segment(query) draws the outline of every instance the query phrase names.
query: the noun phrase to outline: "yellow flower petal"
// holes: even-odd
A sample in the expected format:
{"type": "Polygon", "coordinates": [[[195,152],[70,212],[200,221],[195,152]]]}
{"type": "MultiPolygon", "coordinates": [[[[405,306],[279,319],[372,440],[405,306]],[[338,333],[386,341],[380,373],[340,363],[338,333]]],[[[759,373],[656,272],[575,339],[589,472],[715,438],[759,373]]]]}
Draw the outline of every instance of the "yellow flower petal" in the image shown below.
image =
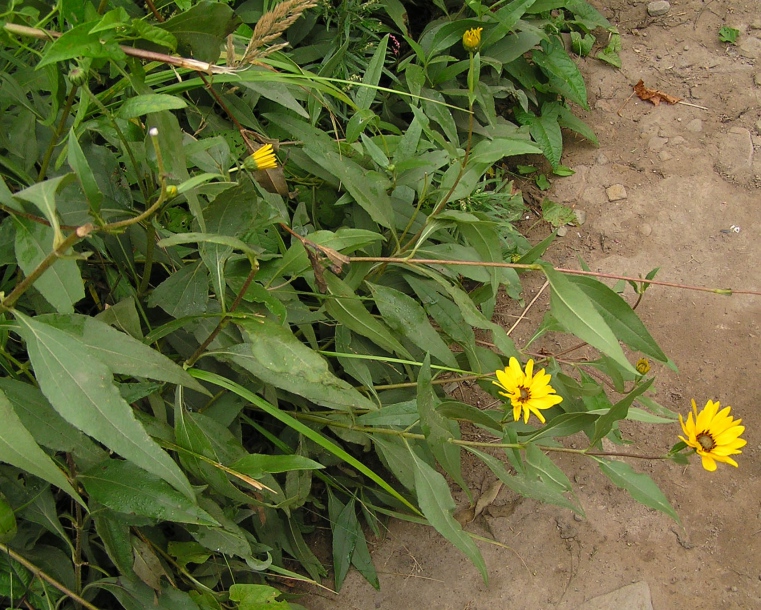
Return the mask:
{"type": "Polygon", "coordinates": [[[701,458],[703,468],[709,471],[715,471],[717,467],[716,461],[738,467],[737,463],[728,455],[741,454],[740,448],[746,445],[747,441],[739,436],[745,431],[745,427],[740,424],[742,420],[733,418],[731,414],[731,407],[727,406],[722,409],[719,401],[708,400],[704,408],[698,414],[696,402],[692,399],[692,409],[686,420],[680,415],[679,420],[685,436],[678,436],[685,444],[693,448],[701,458]]]}

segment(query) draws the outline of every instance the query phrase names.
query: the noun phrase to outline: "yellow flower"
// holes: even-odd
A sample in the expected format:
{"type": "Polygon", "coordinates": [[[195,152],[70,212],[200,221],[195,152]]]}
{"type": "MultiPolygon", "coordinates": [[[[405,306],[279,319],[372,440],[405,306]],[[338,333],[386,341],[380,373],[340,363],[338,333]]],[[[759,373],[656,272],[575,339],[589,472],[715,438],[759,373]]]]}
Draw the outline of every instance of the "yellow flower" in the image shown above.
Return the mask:
{"type": "Polygon", "coordinates": [[[637,361],[635,368],[641,375],[647,374],[650,370],[650,365],[649,360],[645,358],[642,358],[637,361]]]}
{"type": "Polygon", "coordinates": [[[518,422],[522,410],[524,423],[527,423],[531,413],[534,413],[541,422],[545,424],[545,419],[540,410],[550,408],[562,401],[562,397],[557,395],[555,389],[548,385],[552,377],[542,369],[534,375],[533,370],[534,363],[532,359],[528,360],[524,372],[516,358],[510,357],[509,366],[504,369],[496,371],[497,381],[492,382],[506,391],[498,393],[510,399],[513,409],[514,419],[518,422]]]}
{"type": "Polygon", "coordinates": [[[462,42],[465,50],[469,52],[473,52],[477,50],[481,43],[481,33],[484,29],[482,27],[469,29],[463,34],[462,42]]]}
{"type": "Polygon", "coordinates": [[[730,414],[732,408],[728,406],[719,411],[720,403],[709,400],[702,411],[698,414],[694,398],[692,404],[692,411],[689,415],[686,422],[679,415],[680,423],[686,437],[678,437],[690,447],[694,448],[701,457],[704,470],[715,471],[717,467],[716,462],[722,462],[737,467],[737,463],[728,456],[742,453],[739,449],[747,443],[744,439],[739,438],[746,428],[740,425],[741,419],[735,420],[730,414]]]}
{"type": "Polygon", "coordinates": [[[260,170],[273,169],[277,168],[277,160],[274,154],[273,149],[271,144],[265,144],[244,160],[244,167],[252,171],[260,170]]]}

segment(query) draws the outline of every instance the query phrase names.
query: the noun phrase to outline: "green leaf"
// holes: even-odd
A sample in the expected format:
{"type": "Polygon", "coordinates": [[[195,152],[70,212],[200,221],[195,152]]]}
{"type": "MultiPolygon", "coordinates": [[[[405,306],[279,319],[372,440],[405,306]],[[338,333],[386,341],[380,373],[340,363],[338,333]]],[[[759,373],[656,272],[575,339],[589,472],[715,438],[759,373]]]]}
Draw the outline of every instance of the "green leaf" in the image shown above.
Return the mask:
{"type": "Polygon", "coordinates": [[[56,210],[56,194],[61,188],[75,179],[75,174],[71,173],[37,183],[21,191],[14,193],[14,197],[27,201],[35,205],[42,213],[49,223],[54,232],[55,238],[53,242],[56,247],[64,240],[60,227],[56,210]]]}
{"type": "Polygon", "coordinates": [[[17,524],[14,511],[2,493],[0,493],[0,543],[4,544],[9,542],[17,535],[17,524]]]}
{"type": "MultiPolygon", "coordinates": [[[[74,313],[74,304],[84,298],[84,286],[77,262],[71,258],[59,258],[33,284],[43,297],[60,313],[74,313]]],[[[27,276],[33,272],[47,255],[54,249],[54,229],[18,216],[13,216],[16,228],[15,243],[15,251],[19,266],[27,276]]]]}
{"type": "Polygon", "coordinates": [[[62,489],[81,504],[87,506],[71,485],[66,476],[53,461],[38,445],[30,433],[24,426],[13,409],[11,403],[2,391],[0,391],[0,419],[2,426],[0,433],[0,461],[13,465],[41,478],[62,489]]]}
{"type": "Polygon", "coordinates": [[[415,491],[418,499],[418,503],[425,517],[436,530],[465,554],[481,574],[484,582],[488,583],[488,576],[485,563],[477,546],[454,518],[453,513],[456,507],[449,488],[444,477],[416,455],[414,451],[409,451],[414,469],[415,491]]]}
{"type": "Polygon", "coordinates": [[[177,491],[165,481],[130,462],[120,460],[111,459],[77,476],[90,498],[119,513],[144,516],[152,519],[212,526],[220,524],[196,504],[195,499],[191,500],[177,491]]]}
{"type": "Polygon", "coordinates": [[[386,57],[386,52],[389,36],[385,35],[380,41],[367,67],[361,83],[366,86],[360,86],[356,96],[356,104],[358,109],[369,109],[375,99],[377,92],[375,88],[379,83],[383,67],[386,57]]]}
{"type": "Polygon", "coordinates": [[[301,470],[313,470],[326,468],[325,466],[315,461],[300,455],[293,454],[287,455],[249,454],[230,464],[230,468],[248,475],[254,478],[260,478],[267,473],[278,473],[301,470]]]}
{"type": "Polygon", "coordinates": [[[245,584],[235,584],[230,587],[229,592],[230,601],[237,602],[237,610],[289,610],[291,607],[287,601],[279,601],[276,599],[283,594],[278,590],[267,585],[245,584]]]}
{"type": "Polygon", "coordinates": [[[462,475],[460,448],[448,441],[461,438],[459,426],[456,422],[444,418],[436,409],[438,401],[431,384],[430,355],[426,356],[418,376],[417,397],[417,406],[420,417],[421,429],[426,439],[426,443],[436,459],[442,467],[465,492],[471,499],[471,493],[462,475]]]}
{"type": "Polygon", "coordinates": [[[172,51],[176,50],[178,43],[177,38],[169,32],[159,27],[146,22],[140,19],[133,19],[131,23],[133,29],[140,38],[161,46],[168,48],[172,51]]]}
{"type": "Polygon", "coordinates": [[[172,459],[150,438],[135,416],[131,408],[121,397],[108,367],[91,355],[85,345],[69,334],[15,311],[14,315],[19,323],[19,333],[25,341],[31,362],[40,388],[52,405],[67,421],[140,467],[162,478],[189,498],[196,498],[187,479],[172,459]]]}
{"type": "Polygon", "coordinates": [[[613,359],[627,371],[635,374],[635,369],[625,356],[613,332],[595,307],[591,299],[577,286],[566,277],[552,268],[549,264],[540,263],[552,289],[551,304],[551,311],[556,320],[569,332],[596,348],[613,359]]]}
{"type": "Polygon", "coordinates": [[[489,140],[487,139],[482,140],[473,147],[470,157],[470,161],[476,163],[492,164],[506,157],[528,154],[537,154],[543,151],[529,140],[524,138],[512,138],[502,137],[489,140]]]}
{"type": "Polygon", "coordinates": [[[547,40],[541,40],[541,50],[535,50],[532,55],[532,59],[543,71],[548,77],[550,86],[561,95],[581,106],[584,110],[589,110],[586,87],[583,78],[576,65],[566,51],[559,39],[554,37],[547,40]]]}
{"type": "Polygon", "coordinates": [[[587,429],[595,423],[598,417],[588,412],[573,412],[560,415],[549,420],[547,424],[535,432],[527,436],[524,441],[535,441],[544,438],[550,437],[569,436],[583,430],[587,429]]]}
{"type": "Polygon", "coordinates": [[[731,44],[735,44],[740,32],[739,30],[731,27],[726,26],[722,26],[719,30],[719,40],[722,42],[726,42],[731,44]]]}
{"type": "Polygon", "coordinates": [[[100,20],[85,23],[66,32],[52,44],[37,65],[37,69],[49,64],[57,63],[77,57],[99,58],[110,59],[116,62],[122,61],[126,56],[114,38],[114,32],[92,32],[93,28],[99,24],[100,20]]]}
{"type": "Polygon", "coordinates": [[[73,336],[88,348],[90,354],[108,367],[112,373],[153,379],[184,386],[205,394],[206,390],[181,367],[158,351],[94,318],[78,314],[66,315],[49,314],[36,317],[36,320],[63,331],[73,336]]]}
{"type": "Polygon", "coordinates": [[[599,142],[594,132],[586,123],[576,116],[565,105],[557,104],[558,116],[557,121],[560,126],[573,131],[585,138],[596,146],[599,146],[599,142]]]}
{"type": "Polygon", "coordinates": [[[25,428],[31,432],[36,442],[49,449],[73,454],[80,468],[87,468],[106,458],[107,454],[88,437],[70,424],[55,411],[40,390],[32,385],[8,378],[0,378],[0,388],[13,407],[16,414],[25,428]]]}
{"type": "Polygon", "coordinates": [[[76,137],[73,127],[69,132],[68,147],[68,161],[69,165],[75,173],[86,196],[92,213],[97,216],[99,214],[103,195],[85,155],[76,137]]]}
{"type": "Polygon", "coordinates": [[[351,498],[348,504],[344,506],[335,498],[334,494],[330,493],[329,500],[331,504],[331,527],[333,534],[333,549],[334,579],[335,591],[339,591],[350,568],[358,537],[359,524],[356,515],[355,497],[351,498]]]}
{"type": "Polygon", "coordinates": [[[158,26],[174,35],[179,43],[181,52],[185,53],[190,52],[193,58],[210,63],[215,63],[221,54],[221,47],[227,35],[233,32],[239,22],[232,9],[225,4],[206,0],[202,0],[189,9],[177,14],[158,26]]]}
{"type": "Polygon", "coordinates": [[[148,307],[159,307],[174,318],[197,315],[205,313],[209,299],[209,281],[207,269],[200,261],[196,263],[185,265],[154,289],[148,300],[148,307]]]}
{"type": "Polygon", "coordinates": [[[146,94],[135,96],[127,99],[123,102],[115,114],[120,118],[130,120],[151,113],[167,110],[173,110],[187,108],[187,103],[182,99],[175,96],[164,94],[146,94]]]}
{"type": "Polygon", "coordinates": [[[316,403],[331,408],[345,411],[354,408],[374,409],[375,405],[344,381],[335,376],[328,368],[328,364],[324,358],[298,340],[288,328],[281,326],[270,320],[265,319],[260,322],[239,322],[251,342],[213,351],[215,357],[233,362],[251,373],[266,383],[304,397],[316,403]]]}
{"type": "Polygon", "coordinates": [[[581,508],[566,498],[563,494],[562,478],[555,472],[550,475],[545,464],[534,463],[532,472],[535,477],[531,477],[522,474],[510,475],[501,461],[495,457],[471,447],[464,447],[470,452],[477,456],[509,489],[525,497],[567,508],[579,514],[584,514],[581,508]],[[545,469],[546,481],[538,476],[545,469]]]}
{"type": "Polygon", "coordinates": [[[646,506],[660,511],[673,518],[676,522],[680,523],[678,515],[666,497],[649,476],[634,471],[627,463],[594,457],[604,474],[617,486],[628,491],[633,498],[646,506]]]}
{"type": "Polygon", "coordinates": [[[373,294],[373,298],[385,322],[392,329],[408,339],[424,351],[429,353],[447,366],[458,368],[458,364],[450,348],[441,338],[437,331],[432,327],[424,310],[415,299],[397,290],[381,285],[377,285],[367,282],[366,284],[373,294]]]}
{"type": "Polygon", "coordinates": [[[556,228],[573,222],[576,218],[575,211],[569,207],[555,202],[548,199],[544,199],[541,204],[542,212],[542,218],[556,228]]]}
{"type": "Polygon", "coordinates": [[[120,572],[128,577],[133,575],[133,552],[130,537],[130,527],[120,515],[104,507],[102,510],[94,511],[92,515],[97,533],[110,559],[120,572]]]}
{"type": "Polygon", "coordinates": [[[616,422],[627,417],[630,406],[638,397],[650,388],[655,378],[651,378],[645,382],[639,385],[622,399],[611,407],[605,414],[601,415],[595,423],[594,435],[590,441],[590,447],[594,446],[604,438],[611,430],[616,422]]]}
{"type": "Polygon", "coordinates": [[[325,278],[330,296],[325,302],[325,307],[329,314],[338,322],[344,324],[351,330],[368,338],[382,348],[390,352],[394,352],[403,358],[415,360],[384,324],[370,314],[354,291],[342,280],[330,272],[325,272],[325,278]]]}

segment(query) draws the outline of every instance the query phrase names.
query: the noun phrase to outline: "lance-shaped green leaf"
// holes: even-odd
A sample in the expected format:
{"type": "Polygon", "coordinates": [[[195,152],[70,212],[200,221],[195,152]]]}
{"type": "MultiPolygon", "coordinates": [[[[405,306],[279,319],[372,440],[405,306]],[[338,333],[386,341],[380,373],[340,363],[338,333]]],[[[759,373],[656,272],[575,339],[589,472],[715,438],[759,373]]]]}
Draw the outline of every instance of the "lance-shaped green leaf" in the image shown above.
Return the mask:
{"type": "Polygon", "coordinates": [[[374,300],[385,322],[395,331],[408,338],[411,342],[430,354],[446,365],[458,369],[458,364],[451,350],[431,324],[425,311],[416,300],[400,291],[381,285],[366,283],[373,295],[374,300]]]}
{"type": "Polygon", "coordinates": [[[475,543],[462,528],[459,522],[454,519],[453,514],[456,507],[448,485],[444,477],[416,455],[414,451],[410,450],[414,472],[415,490],[419,505],[426,518],[435,529],[467,556],[481,574],[484,582],[488,582],[488,576],[485,563],[481,554],[475,543]]]}
{"type": "Polygon", "coordinates": [[[370,314],[354,291],[342,280],[330,272],[325,272],[325,278],[330,295],[325,302],[326,309],[330,315],[340,323],[344,324],[351,330],[368,338],[387,351],[397,353],[400,357],[415,360],[393,335],[387,327],[370,314]]]}
{"type": "Polygon", "coordinates": [[[600,314],[590,299],[582,290],[563,275],[553,269],[551,265],[544,263],[540,263],[552,289],[551,304],[551,311],[556,320],[569,332],[596,348],[613,359],[629,372],[636,374],[635,370],[624,354],[614,333],[600,314]]]}
{"type": "Polygon", "coordinates": [[[96,215],[99,214],[103,195],[87,159],[77,139],[74,129],[72,128],[69,133],[68,146],[68,163],[77,176],[90,205],[91,212],[96,215]]]}
{"type": "Polygon", "coordinates": [[[654,381],[654,378],[651,378],[638,386],[625,397],[614,405],[595,422],[595,428],[594,435],[590,441],[590,447],[594,446],[604,437],[610,432],[616,421],[626,418],[628,414],[629,408],[636,398],[648,390],[654,381]]]}
{"type": "Polygon", "coordinates": [[[363,78],[362,84],[367,86],[360,86],[357,92],[356,99],[357,109],[370,109],[378,91],[374,87],[378,86],[386,56],[386,52],[389,36],[387,35],[381,39],[368,65],[363,78]]]}
{"type": "Polygon", "coordinates": [[[460,431],[457,423],[442,416],[435,408],[439,402],[435,394],[431,382],[430,357],[427,353],[418,377],[417,398],[417,406],[420,417],[420,423],[422,431],[426,438],[426,443],[438,462],[460,487],[471,497],[470,491],[463,478],[461,469],[460,448],[448,441],[460,438],[460,431]]]}
{"type": "Polygon", "coordinates": [[[53,461],[37,444],[32,436],[19,419],[5,394],[0,389],[0,420],[2,424],[0,431],[0,461],[13,465],[41,478],[62,489],[84,506],[86,506],[83,500],[70,484],[66,476],[56,465],[53,461]]]}
{"type": "Polygon", "coordinates": [[[531,58],[545,73],[549,79],[549,85],[558,93],[588,110],[587,93],[583,77],[578,68],[557,38],[550,38],[541,42],[542,51],[535,50],[531,58]]]}
{"type": "Polygon", "coordinates": [[[133,463],[121,460],[109,459],[77,477],[91,498],[116,512],[147,517],[152,519],[212,526],[216,526],[220,524],[193,501],[178,492],[164,480],[140,468],[133,463]]]}
{"type": "Polygon", "coordinates": [[[267,319],[255,322],[240,321],[240,324],[250,339],[250,343],[239,344],[213,351],[214,357],[233,362],[242,367],[266,383],[301,396],[326,407],[342,410],[353,408],[375,409],[375,404],[330,371],[324,358],[298,340],[289,329],[267,319]]]}
{"type": "Polygon", "coordinates": [[[71,424],[138,466],[163,479],[194,501],[195,495],[186,477],[177,465],[150,437],[135,417],[133,410],[121,397],[108,367],[91,354],[86,346],[74,336],[15,311],[14,315],[19,323],[19,333],[25,341],[31,362],[40,388],[55,409],[71,424]]]}
{"type": "MultiPolygon", "coordinates": [[[[59,258],[34,282],[34,286],[51,305],[60,313],[73,313],[75,303],[84,298],[84,285],[76,261],[70,258],[59,258]]],[[[16,229],[15,244],[15,251],[18,264],[26,275],[31,274],[38,266],[54,249],[55,234],[52,228],[21,217],[14,217],[16,229]]]]}
{"type": "Polygon", "coordinates": [[[209,277],[205,266],[200,263],[186,265],[167,279],[154,289],[148,300],[149,307],[160,307],[170,315],[177,318],[205,313],[209,297],[208,291],[209,277]]]}
{"type": "Polygon", "coordinates": [[[38,321],[59,329],[75,337],[88,349],[90,354],[106,365],[112,373],[154,379],[191,388],[202,393],[206,393],[205,389],[181,367],[156,350],[98,320],[91,317],[77,314],[67,315],[48,314],[36,317],[38,321]]]}
{"type": "Polygon", "coordinates": [[[678,523],[680,522],[678,515],[666,497],[650,477],[644,474],[635,472],[628,464],[620,461],[603,459],[594,457],[604,474],[617,486],[628,491],[633,498],[646,506],[660,511],[671,517],[678,523]]]}
{"type": "Polygon", "coordinates": [[[0,494],[0,543],[6,543],[12,540],[17,535],[17,523],[13,509],[2,494],[0,494]]]}
{"type": "Polygon", "coordinates": [[[181,98],[175,96],[164,94],[146,94],[132,97],[128,99],[121,105],[116,113],[117,117],[125,119],[133,119],[150,113],[171,110],[182,109],[187,107],[187,103],[181,98]]]}

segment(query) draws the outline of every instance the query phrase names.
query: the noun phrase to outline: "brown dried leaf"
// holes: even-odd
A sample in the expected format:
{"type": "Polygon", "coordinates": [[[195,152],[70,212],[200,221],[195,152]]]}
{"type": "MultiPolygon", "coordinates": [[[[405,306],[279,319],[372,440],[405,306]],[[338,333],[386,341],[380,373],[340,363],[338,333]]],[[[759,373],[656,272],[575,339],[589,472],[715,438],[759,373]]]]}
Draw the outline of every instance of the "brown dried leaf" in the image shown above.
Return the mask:
{"type": "Polygon", "coordinates": [[[644,101],[649,101],[657,106],[663,101],[669,104],[675,104],[683,99],[681,98],[675,97],[658,90],[646,88],[642,79],[640,80],[634,87],[634,91],[638,97],[644,101]]]}

